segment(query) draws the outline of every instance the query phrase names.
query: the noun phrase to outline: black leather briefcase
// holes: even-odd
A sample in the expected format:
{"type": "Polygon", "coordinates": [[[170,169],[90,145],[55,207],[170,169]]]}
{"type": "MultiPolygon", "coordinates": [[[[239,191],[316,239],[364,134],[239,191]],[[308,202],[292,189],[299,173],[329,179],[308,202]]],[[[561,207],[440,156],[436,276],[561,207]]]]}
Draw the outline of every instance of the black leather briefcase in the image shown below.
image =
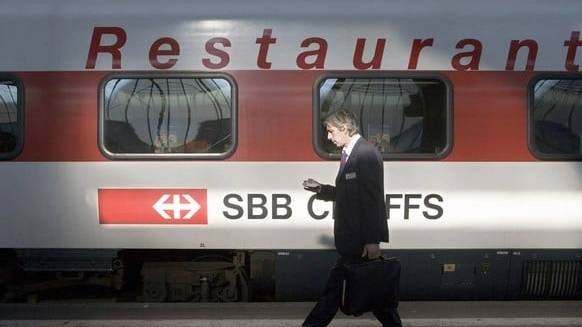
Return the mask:
{"type": "Polygon", "coordinates": [[[344,264],[345,276],[343,287],[342,302],[340,308],[344,314],[357,316],[369,311],[384,307],[397,307],[398,303],[398,290],[401,267],[399,259],[395,258],[382,259],[355,264],[344,264]]]}

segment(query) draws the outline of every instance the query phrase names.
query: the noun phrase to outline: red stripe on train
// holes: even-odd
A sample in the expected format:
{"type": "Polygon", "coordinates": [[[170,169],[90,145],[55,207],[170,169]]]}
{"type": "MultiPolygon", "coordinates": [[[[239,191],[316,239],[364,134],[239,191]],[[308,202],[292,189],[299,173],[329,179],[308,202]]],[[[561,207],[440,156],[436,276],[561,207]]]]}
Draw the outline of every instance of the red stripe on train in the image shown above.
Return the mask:
{"type": "MultiPolygon", "coordinates": [[[[238,149],[227,161],[322,161],[316,154],[312,142],[312,89],[316,80],[325,72],[319,71],[230,71],[238,86],[238,149]]],[[[454,139],[452,152],[443,160],[452,161],[536,161],[527,148],[527,85],[533,74],[525,72],[443,72],[452,82],[454,95],[453,108],[454,139]]],[[[98,89],[100,81],[109,73],[103,72],[28,72],[15,74],[23,83],[25,90],[25,147],[17,161],[102,161],[107,160],[98,149],[98,89]]]]}

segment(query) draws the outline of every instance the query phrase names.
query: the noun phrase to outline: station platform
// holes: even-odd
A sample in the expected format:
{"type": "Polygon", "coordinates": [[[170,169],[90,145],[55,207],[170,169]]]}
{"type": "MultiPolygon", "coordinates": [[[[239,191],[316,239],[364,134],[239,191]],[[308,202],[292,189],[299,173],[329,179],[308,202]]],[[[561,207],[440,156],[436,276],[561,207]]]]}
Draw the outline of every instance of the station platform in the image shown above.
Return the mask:
{"type": "MultiPolygon", "coordinates": [[[[276,327],[299,326],[314,304],[306,302],[294,303],[123,303],[101,301],[79,303],[59,302],[28,304],[0,304],[0,327],[41,327],[58,326],[91,327],[131,327],[135,326],[158,327],[251,327],[263,326],[276,327]]],[[[400,312],[404,326],[433,327],[453,326],[458,327],[502,327],[526,326],[565,327],[582,326],[582,301],[478,301],[441,302],[400,302],[400,312]]],[[[359,317],[348,317],[339,312],[330,326],[343,327],[358,327],[381,326],[370,313],[359,317]]]]}

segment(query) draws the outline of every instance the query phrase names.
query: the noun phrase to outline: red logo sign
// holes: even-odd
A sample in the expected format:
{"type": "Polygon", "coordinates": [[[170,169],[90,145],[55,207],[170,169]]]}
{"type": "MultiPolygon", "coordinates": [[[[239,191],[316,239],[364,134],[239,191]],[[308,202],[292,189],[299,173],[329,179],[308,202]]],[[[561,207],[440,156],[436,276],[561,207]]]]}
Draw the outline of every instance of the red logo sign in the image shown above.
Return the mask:
{"type": "Polygon", "coordinates": [[[98,189],[99,217],[100,224],[207,224],[207,189],[98,189]]]}

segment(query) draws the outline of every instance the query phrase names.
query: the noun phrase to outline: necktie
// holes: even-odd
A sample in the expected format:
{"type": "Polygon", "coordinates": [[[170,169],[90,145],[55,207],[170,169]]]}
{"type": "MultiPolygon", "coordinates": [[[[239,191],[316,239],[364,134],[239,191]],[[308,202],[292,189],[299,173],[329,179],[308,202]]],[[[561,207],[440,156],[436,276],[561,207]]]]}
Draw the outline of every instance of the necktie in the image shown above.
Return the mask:
{"type": "Polygon", "coordinates": [[[347,154],[345,150],[342,150],[340,165],[340,172],[343,171],[345,165],[347,160],[347,154]]]}

